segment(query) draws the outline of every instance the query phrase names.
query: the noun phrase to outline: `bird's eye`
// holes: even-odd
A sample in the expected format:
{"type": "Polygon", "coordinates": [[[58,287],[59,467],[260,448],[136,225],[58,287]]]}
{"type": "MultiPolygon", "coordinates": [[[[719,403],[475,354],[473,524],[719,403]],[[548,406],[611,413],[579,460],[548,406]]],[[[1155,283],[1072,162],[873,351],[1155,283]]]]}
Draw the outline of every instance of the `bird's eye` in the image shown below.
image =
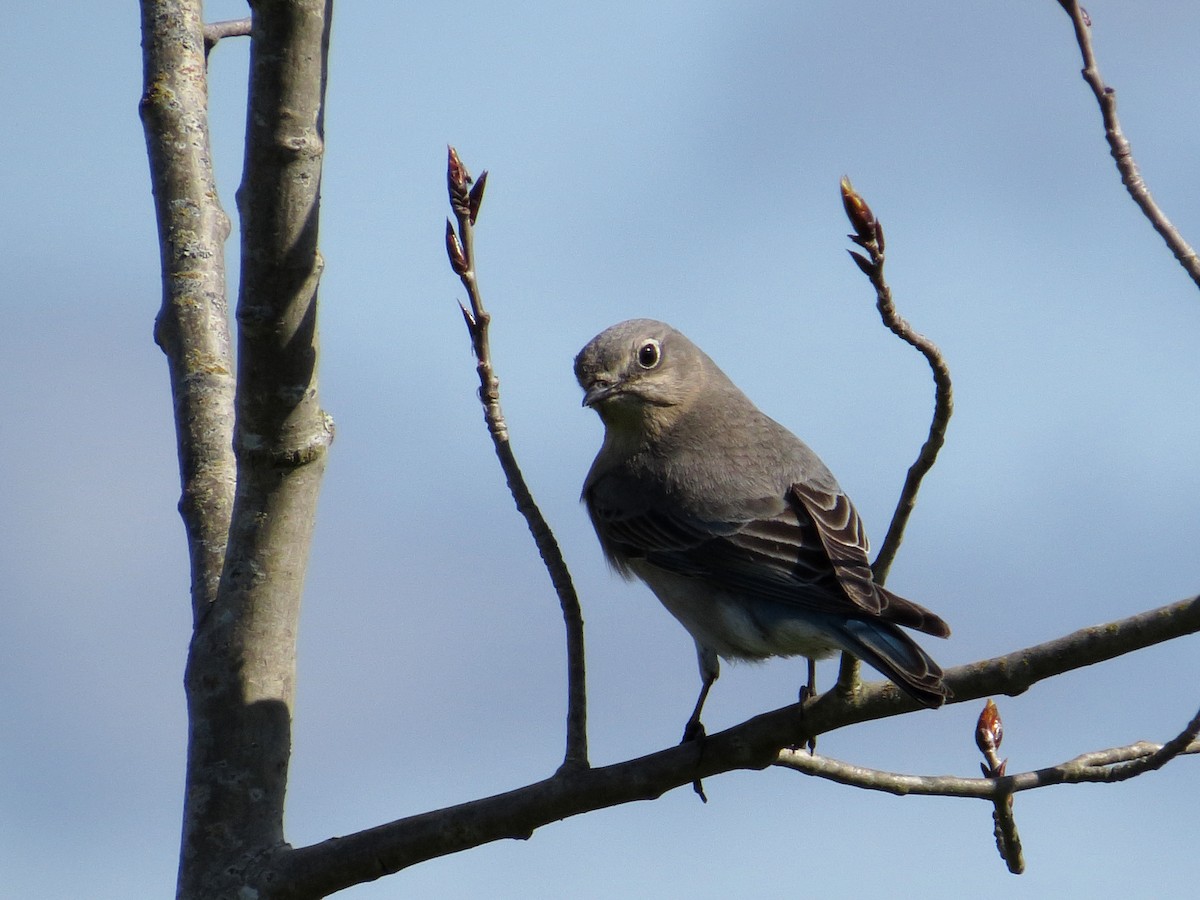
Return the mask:
{"type": "Polygon", "coordinates": [[[658,341],[653,339],[646,339],[639,347],[637,351],[637,361],[640,367],[644,369],[653,369],[658,365],[661,359],[661,349],[658,341]]]}

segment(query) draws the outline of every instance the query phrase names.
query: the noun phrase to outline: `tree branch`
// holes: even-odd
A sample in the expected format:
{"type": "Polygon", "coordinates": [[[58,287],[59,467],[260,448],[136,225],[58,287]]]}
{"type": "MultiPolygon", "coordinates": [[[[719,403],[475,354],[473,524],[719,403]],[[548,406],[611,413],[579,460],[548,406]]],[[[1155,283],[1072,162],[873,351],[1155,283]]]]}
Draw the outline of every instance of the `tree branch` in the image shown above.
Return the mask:
{"type": "Polygon", "coordinates": [[[996,801],[1020,792],[1063,784],[1092,783],[1115,783],[1158,768],[1176,756],[1200,754],[1200,743],[1195,739],[1200,731],[1200,713],[1179,735],[1166,745],[1143,742],[1086,753],[1060,764],[1032,771],[992,778],[971,778],[952,776],[925,776],[901,774],[863,767],[798,750],[786,749],[779,753],[778,766],[845,785],[902,796],[915,795],[978,799],[996,801]]]}
{"type": "Polygon", "coordinates": [[[213,23],[206,23],[203,28],[205,51],[206,57],[220,40],[227,37],[244,36],[249,36],[251,32],[251,17],[246,17],[241,19],[220,21],[213,23]]]}
{"type": "MultiPolygon", "coordinates": [[[[812,736],[862,722],[912,712],[919,705],[888,681],[865,683],[850,696],[831,690],[801,709],[798,704],[764,713],[730,729],[636,759],[600,768],[561,770],[549,779],[498,795],[415,816],[287,852],[278,858],[278,898],[309,900],[439,857],[505,838],[527,839],[540,826],[568,817],[637,800],[654,799],[669,790],[736,769],[760,769],[780,762],[780,749],[803,744],[812,736]]],[[[1108,624],[1084,629],[1057,640],[947,671],[944,678],[954,691],[953,703],[1001,693],[1019,694],[1040,680],[1200,630],[1200,596],[1108,624]]]]}
{"type": "Polygon", "coordinates": [[[192,618],[198,623],[216,598],[223,565],[234,494],[235,464],[232,448],[235,388],[223,248],[231,226],[218,198],[212,166],[200,0],[143,0],[141,7],[143,43],[144,87],[139,107],[145,133],[155,204],[161,257],[162,305],[155,323],[155,339],[168,359],[182,492],[179,507],[189,545],[192,618]]]}
{"type": "Polygon", "coordinates": [[[946,680],[954,694],[954,703],[996,694],[1017,695],[1043,679],[1124,655],[1164,641],[1200,631],[1200,595],[1113,622],[1084,628],[1063,637],[1000,657],[953,668],[946,673],[946,680]]]}
{"type": "Polygon", "coordinates": [[[1084,65],[1082,76],[1091,89],[1100,107],[1107,141],[1123,183],[1132,198],[1195,283],[1200,287],[1200,258],[1156,203],[1144,182],[1132,153],[1130,144],[1124,135],[1117,116],[1115,90],[1104,83],[1095,58],[1090,35],[1091,20],[1076,0],[1057,0],[1071,18],[1084,65]]]}
{"type": "Polygon", "coordinates": [[[509,488],[518,510],[525,519],[558,597],[566,629],[568,705],[564,768],[588,767],[586,719],[586,683],[583,621],[579,602],[572,579],[556,539],[531,494],[513,452],[499,398],[499,383],[491,360],[488,333],[490,315],[483,306],[477,280],[473,247],[473,230],[483,197],[487,176],[485,170],[472,188],[472,179],[454,148],[448,149],[448,190],[457,228],[447,219],[446,244],[451,267],[460,278],[468,296],[470,308],[460,305],[476,357],[484,417],[509,488]]]}
{"type": "Polygon", "coordinates": [[[939,348],[928,338],[916,332],[898,312],[893,301],[891,291],[883,275],[885,245],[882,227],[862,197],[853,188],[848,178],[843,177],[841,187],[844,206],[856,233],[848,237],[866,251],[865,255],[854,251],[848,251],[855,262],[869,279],[877,294],[877,307],[883,322],[891,331],[922,354],[931,368],[935,384],[935,407],[927,438],[908,473],[884,541],[872,566],[875,583],[884,584],[910,518],[922,480],[932,467],[944,442],[946,430],[953,411],[952,383],[948,366],[939,348]]]}
{"type": "MultiPolygon", "coordinates": [[[[187,780],[178,897],[191,898],[234,896],[247,883],[249,867],[283,845],[283,811],[290,754],[297,621],[319,486],[333,426],[317,399],[317,286],[322,264],[317,248],[319,191],[323,150],[323,110],[331,0],[254,0],[245,163],[238,198],[242,234],[235,422],[232,441],[237,477],[221,582],[207,614],[199,616],[190,649],[185,679],[190,721],[187,780]]],[[[192,63],[203,76],[202,33],[196,9],[191,16],[192,63]]]]}
{"type": "MultiPolygon", "coordinates": [[[[883,543],[872,565],[873,580],[881,586],[885,583],[916,501],[922,480],[934,464],[945,439],[945,435],[953,410],[952,382],[948,366],[941,352],[934,342],[915,331],[896,309],[890,288],[883,275],[885,243],[882,227],[866,202],[855,190],[847,177],[843,177],[840,186],[844,208],[855,232],[847,237],[866,252],[848,251],[857,266],[869,279],[877,294],[877,307],[885,327],[922,353],[931,368],[935,384],[935,406],[927,437],[915,461],[910,467],[883,543]]],[[[844,693],[854,692],[860,676],[860,662],[850,654],[842,653],[836,686],[844,693]]]]}

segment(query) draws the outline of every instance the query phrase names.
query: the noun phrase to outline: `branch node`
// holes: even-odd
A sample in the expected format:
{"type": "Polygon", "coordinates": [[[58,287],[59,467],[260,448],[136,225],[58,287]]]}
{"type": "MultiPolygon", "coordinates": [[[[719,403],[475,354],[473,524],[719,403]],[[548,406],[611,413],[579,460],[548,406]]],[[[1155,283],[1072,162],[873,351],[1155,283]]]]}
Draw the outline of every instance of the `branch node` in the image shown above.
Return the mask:
{"type": "Polygon", "coordinates": [[[220,21],[212,23],[206,23],[203,27],[203,34],[206,58],[220,40],[227,37],[247,36],[251,35],[252,20],[248,16],[241,19],[220,21]]]}
{"type": "MultiPolygon", "coordinates": [[[[994,801],[993,822],[998,852],[1012,874],[1022,874],[1025,867],[1022,848],[1013,810],[1013,799],[1011,789],[1001,789],[994,801]]],[[[999,760],[998,751],[1004,736],[1002,720],[994,700],[988,699],[977,721],[975,736],[976,745],[985,757],[985,763],[980,764],[983,776],[988,779],[999,780],[1005,777],[1007,760],[999,760]]]]}

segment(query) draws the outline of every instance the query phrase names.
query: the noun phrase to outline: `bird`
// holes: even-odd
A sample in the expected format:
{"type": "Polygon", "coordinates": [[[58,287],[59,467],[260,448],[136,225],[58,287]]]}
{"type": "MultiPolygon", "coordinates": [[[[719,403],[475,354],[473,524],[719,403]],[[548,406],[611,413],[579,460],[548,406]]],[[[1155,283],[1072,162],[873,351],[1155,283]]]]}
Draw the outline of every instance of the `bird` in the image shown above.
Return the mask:
{"type": "Polygon", "coordinates": [[[951,629],[939,616],[875,583],[868,558],[869,546],[860,516],[830,471],[809,446],[759,409],[699,347],[670,325],[650,319],[633,319],[611,326],[588,342],[574,360],[574,373],[583,391],[583,405],[597,412],[605,428],[602,445],[586,476],[581,496],[609,565],[627,579],[640,578],[694,639],[702,685],[695,707],[684,729],[684,742],[705,736],[700,714],[723,660],[733,661],[802,656],[809,659],[809,681],[799,696],[811,695],[815,660],[843,650],[871,665],[925,707],[940,707],[949,696],[941,668],[901,627],[947,638],[951,629]]]}

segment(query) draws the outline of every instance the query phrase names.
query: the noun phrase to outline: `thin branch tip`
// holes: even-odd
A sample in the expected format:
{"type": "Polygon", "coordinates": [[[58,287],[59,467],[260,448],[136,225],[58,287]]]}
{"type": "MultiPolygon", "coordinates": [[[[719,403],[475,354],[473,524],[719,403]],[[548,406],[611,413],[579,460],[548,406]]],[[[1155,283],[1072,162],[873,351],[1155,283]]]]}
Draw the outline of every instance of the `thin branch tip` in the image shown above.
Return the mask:
{"type": "Polygon", "coordinates": [[[475,355],[479,385],[478,396],[483,407],[485,422],[516,508],[525,520],[558,598],[566,630],[568,698],[566,745],[563,770],[577,771],[588,768],[586,721],[586,691],[583,622],[577,594],[557,540],[534,499],[513,452],[500,401],[499,387],[490,352],[489,329],[491,317],[484,306],[480,291],[474,257],[474,228],[481,206],[487,179],[486,169],[474,182],[455,147],[447,144],[447,189],[454,220],[447,218],[445,240],[449,263],[467,292],[468,302],[459,304],[475,355]]]}
{"type": "Polygon", "coordinates": [[[839,185],[844,207],[855,233],[848,238],[865,252],[847,250],[854,263],[870,281],[876,292],[877,308],[884,325],[898,337],[922,353],[932,371],[935,383],[934,409],[927,437],[908,473],[882,546],[872,566],[875,582],[884,583],[901,542],[923,478],[932,467],[943,444],[953,408],[951,378],[944,356],[934,342],[915,331],[898,312],[883,273],[884,243],[882,224],[859,192],[855,190],[847,177],[843,176],[839,185]]]}
{"type": "Polygon", "coordinates": [[[1092,42],[1090,15],[1075,0],[1058,0],[1072,21],[1074,32],[1083,63],[1082,76],[1092,92],[1100,109],[1106,140],[1124,186],[1132,199],[1195,284],[1200,288],[1200,257],[1162,210],[1146,185],[1133,155],[1130,143],[1123,131],[1117,114],[1116,93],[1113,87],[1105,84],[1098,66],[1092,42]]]}

